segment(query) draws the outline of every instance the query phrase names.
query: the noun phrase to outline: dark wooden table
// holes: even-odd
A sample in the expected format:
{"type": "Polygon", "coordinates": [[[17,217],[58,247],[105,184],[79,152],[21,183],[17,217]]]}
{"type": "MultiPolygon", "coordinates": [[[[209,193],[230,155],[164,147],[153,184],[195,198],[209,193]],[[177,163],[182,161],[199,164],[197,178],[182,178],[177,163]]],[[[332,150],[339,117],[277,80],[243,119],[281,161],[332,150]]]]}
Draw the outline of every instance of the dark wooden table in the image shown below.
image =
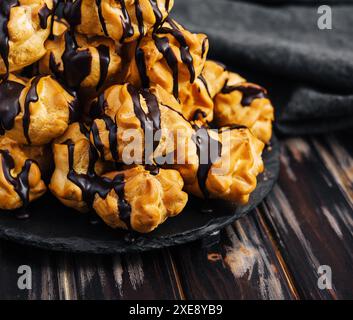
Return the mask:
{"type": "Polygon", "coordinates": [[[5,299],[292,299],[353,299],[353,133],[344,132],[331,135],[282,139],[281,154],[281,171],[279,180],[270,196],[252,213],[222,231],[218,242],[217,237],[169,249],[139,254],[129,254],[110,256],[101,256],[47,252],[4,241],[0,241],[0,298],[5,299]],[[19,265],[29,265],[32,269],[32,290],[20,290],[17,285],[19,265]],[[318,285],[319,269],[324,264],[332,269],[332,289],[320,289],[318,285]]]}

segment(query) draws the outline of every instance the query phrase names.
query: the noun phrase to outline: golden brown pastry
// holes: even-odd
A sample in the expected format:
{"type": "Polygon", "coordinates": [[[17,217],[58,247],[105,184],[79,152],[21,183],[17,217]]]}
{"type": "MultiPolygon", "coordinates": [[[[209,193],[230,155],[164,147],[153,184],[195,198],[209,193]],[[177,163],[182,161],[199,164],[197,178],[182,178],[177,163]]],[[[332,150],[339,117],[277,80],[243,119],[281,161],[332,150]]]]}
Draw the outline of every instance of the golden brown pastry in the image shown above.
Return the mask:
{"type": "Polygon", "coordinates": [[[179,93],[179,88],[182,84],[193,83],[199,76],[203,69],[208,50],[208,39],[206,35],[202,34],[194,34],[185,29],[174,20],[167,18],[163,25],[155,30],[153,34],[147,35],[138,42],[131,45],[129,49],[129,53],[132,59],[126,74],[127,81],[135,85],[145,88],[149,88],[158,84],[178,99],[179,93]]]}
{"type": "Polygon", "coordinates": [[[143,36],[151,30],[162,23],[169,13],[173,5],[174,0],[119,0],[115,1],[107,0],[81,0],[66,4],[66,13],[62,15],[71,26],[73,28],[80,33],[90,36],[106,36],[118,42],[130,42],[143,36]]]}
{"type": "Polygon", "coordinates": [[[35,77],[29,80],[15,76],[10,74],[8,80],[3,80],[0,84],[0,136],[6,134],[10,138],[21,144],[43,145],[48,143],[53,139],[61,135],[66,129],[71,119],[74,115],[76,98],[65,90],[59,83],[50,76],[41,76],[35,77]]]}
{"type": "Polygon", "coordinates": [[[110,192],[104,197],[98,194],[95,198],[93,206],[98,215],[111,227],[129,229],[142,233],[147,233],[152,231],[165,221],[169,217],[173,217],[179,214],[184,208],[187,202],[188,198],[187,194],[182,191],[184,183],[180,175],[177,171],[160,169],[156,172],[151,172],[147,170],[142,166],[138,166],[119,172],[112,172],[102,176],[112,181],[110,192]]]}
{"type": "Polygon", "coordinates": [[[68,129],[63,136],[53,142],[53,149],[55,164],[55,170],[49,187],[52,192],[62,203],[84,213],[93,207],[103,220],[110,226],[114,228],[130,228],[136,231],[145,233],[151,231],[168,218],[179,214],[187,203],[187,194],[182,191],[183,181],[179,173],[174,170],[165,170],[155,169],[150,171],[138,166],[121,171],[115,171],[102,175],[104,171],[109,171],[109,164],[99,161],[95,150],[89,143],[86,128],[82,124],[74,123],[68,129]]]}
{"type": "Polygon", "coordinates": [[[235,124],[244,125],[251,129],[252,133],[263,142],[268,143],[272,135],[272,123],[274,119],[274,109],[268,97],[266,90],[258,85],[246,82],[243,78],[234,73],[229,73],[229,79],[224,86],[219,94],[217,94],[214,100],[215,105],[214,112],[215,123],[219,126],[227,126],[235,124]]]}
{"type": "Polygon", "coordinates": [[[33,63],[41,58],[46,52],[44,44],[50,33],[51,10],[53,7],[53,0],[2,0],[0,3],[0,26],[1,30],[0,35],[0,75],[6,75],[10,72],[19,70],[33,63]]]}
{"type": "Polygon", "coordinates": [[[227,72],[225,72],[223,65],[213,61],[207,60],[201,73],[194,83],[187,83],[180,86],[179,95],[183,115],[190,121],[198,121],[199,123],[206,124],[212,122],[213,118],[214,104],[213,99],[217,93],[219,93],[224,85],[227,77],[227,72]]]}
{"type": "Polygon", "coordinates": [[[71,124],[62,136],[54,140],[52,145],[55,167],[49,187],[51,191],[62,203],[79,211],[84,212],[88,211],[93,201],[94,194],[91,193],[92,189],[89,188],[91,180],[93,185],[96,175],[101,175],[105,170],[105,165],[100,161],[98,161],[98,156],[96,151],[90,144],[88,138],[88,132],[85,126],[77,122],[71,124]],[[85,189],[87,185],[87,191],[85,189]]]}
{"type": "Polygon", "coordinates": [[[264,144],[252,135],[248,128],[236,127],[218,132],[199,127],[188,121],[178,110],[178,102],[162,88],[158,86],[151,90],[139,90],[129,84],[113,86],[104,93],[93,106],[93,113],[99,117],[93,121],[89,138],[102,158],[109,160],[121,161],[127,164],[147,164],[153,163],[178,170],[183,178],[186,190],[198,196],[231,200],[244,204],[256,186],[256,176],[263,171],[263,163],[261,157],[264,144]],[[221,173],[212,169],[220,167],[224,169],[221,173]],[[213,153],[208,152],[210,144],[213,149],[213,153]],[[126,133],[131,130],[131,134],[126,133]]]}
{"type": "Polygon", "coordinates": [[[108,80],[115,79],[121,68],[121,59],[118,53],[114,41],[110,39],[101,37],[89,38],[79,34],[74,35],[67,31],[61,35],[54,37],[53,40],[48,40],[45,45],[47,52],[43,58],[39,61],[39,72],[42,74],[51,74],[64,81],[68,87],[76,89],[80,87],[90,89],[95,92],[102,88],[108,80]]]}
{"type": "Polygon", "coordinates": [[[0,137],[0,209],[5,210],[12,210],[27,206],[31,202],[44,194],[46,190],[46,186],[41,177],[41,172],[36,162],[25,154],[20,146],[14,141],[6,137],[0,137]]]}

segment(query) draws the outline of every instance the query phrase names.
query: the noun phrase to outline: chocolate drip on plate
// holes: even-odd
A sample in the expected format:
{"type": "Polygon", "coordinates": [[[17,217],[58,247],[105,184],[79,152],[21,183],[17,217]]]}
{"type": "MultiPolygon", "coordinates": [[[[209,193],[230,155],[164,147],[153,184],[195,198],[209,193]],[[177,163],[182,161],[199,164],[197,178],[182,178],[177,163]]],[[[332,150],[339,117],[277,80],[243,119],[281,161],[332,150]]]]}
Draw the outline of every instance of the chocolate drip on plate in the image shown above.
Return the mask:
{"type": "Polygon", "coordinates": [[[100,64],[100,78],[96,89],[97,91],[101,88],[105,81],[107,77],[109,68],[110,60],[110,54],[109,47],[104,45],[99,45],[97,48],[99,54],[100,64]]]}
{"type": "Polygon", "coordinates": [[[40,10],[38,14],[39,16],[40,22],[40,26],[42,29],[46,29],[48,25],[48,19],[51,14],[52,14],[52,10],[49,9],[47,5],[48,4],[44,4],[44,5],[40,10]]]}
{"type": "Polygon", "coordinates": [[[205,198],[209,198],[209,193],[207,189],[206,184],[209,172],[213,164],[216,159],[212,159],[211,148],[216,146],[218,143],[218,157],[221,157],[222,149],[222,145],[219,141],[215,141],[209,134],[208,130],[205,128],[201,128],[195,125],[193,126],[195,134],[192,138],[197,148],[197,153],[199,160],[199,165],[197,175],[199,187],[201,191],[205,198]],[[207,157],[207,161],[203,161],[205,157],[207,157]]]}
{"type": "Polygon", "coordinates": [[[19,4],[18,0],[1,0],[0,3],[0,55],[5,65],[6,69],[6,77],[8,77],[9,71],[9,63],[8,59],[9,53],[9,44],[8,23],[10,18],[10,14],[11,8],[19,5],[19,4]]]}
{"type": "Polygon", "coordinates": [[[4,134],[6,130],[10,130],[13,128],[14,124],[15,117],[19,114],[21,109],[19,101],[20,95],[25,86],[20,83],[8,80],[4,80],[0,85],[0,135],[4,134]]]}
{"type": "Polygon", "coordinates": [[[39,99],[37,91],[37,86],[39,82],[42,78],[44,76],[38,76],[32,80],[30,88],[26,96],[24,106],[23,121],[23,125],[24,135],[26,138],[28,144],[31,144],[31,140],[29,135],[30,117],[31,116],[30,111],[30,104],[33,103],[38,102],[39,99]]]}
{"type": "Polygon", "coordinates": [[[265,89],[259,86],[251,84],[245,85],[247,86],[241,85],[227,86],[227,83],[223,88],[221,92],[224,94],[228,94],[234,91],[238,91],[242,93],[242,98],[241,102],[242,106],[250,106],[254,99],[269,98],[265,89]]]}
{"type": "Polygon", "coordinates": [[[12,176],[11,171],[15,168],[15,164],[14,160],[10,154],[8,150],[0,150],[0,154],[2,157],[2,165],[3,173],[5,178],[14,188],[16,192],[20,198],[25,208],[29,203],[29,183],[28,179],[31,166],[35,161],[27,159],[24,164],[20,173],[15,177],[12,176]]]}

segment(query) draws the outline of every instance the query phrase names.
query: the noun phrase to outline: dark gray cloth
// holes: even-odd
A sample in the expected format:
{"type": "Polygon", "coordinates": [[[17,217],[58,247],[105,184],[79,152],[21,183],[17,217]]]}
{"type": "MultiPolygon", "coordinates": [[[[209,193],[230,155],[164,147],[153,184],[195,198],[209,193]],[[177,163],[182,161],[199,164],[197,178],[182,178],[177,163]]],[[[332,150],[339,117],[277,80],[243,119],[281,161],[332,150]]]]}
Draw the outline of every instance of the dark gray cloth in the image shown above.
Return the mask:
{"type": "Polygon", "coordinates": [[[232,69],[246,76],[249,81],[259,83],[268,89],[276,108],[277,128],[284,133],[314,133],[345,128],[353,125],[353,4],[339,3],[332,6],[332,30],[319,30],[317,23],[319,16],[317,3],[307,0],[305,5],[293,4],[267,5],[251,2],[240,2],[228,0],[176,0],[171,16],[193,31],[206,33],[210,40],[210,57],[224,62],[232,69]]]}

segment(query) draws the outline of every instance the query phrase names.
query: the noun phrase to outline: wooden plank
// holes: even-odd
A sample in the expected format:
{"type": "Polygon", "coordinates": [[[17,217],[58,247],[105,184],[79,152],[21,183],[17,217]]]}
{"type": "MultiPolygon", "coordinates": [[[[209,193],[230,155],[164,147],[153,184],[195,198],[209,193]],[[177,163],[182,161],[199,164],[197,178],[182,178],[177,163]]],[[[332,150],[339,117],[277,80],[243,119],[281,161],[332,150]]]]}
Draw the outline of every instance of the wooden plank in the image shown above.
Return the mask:
{"type": "Polygon", "coordinates": [[[353,238],[352,226],[353,213],[349,197],[349,192],[344,190],[346,182],[339,184],[334,172],[341,172],[336,163],[330,160],[330,166],[327,166],[327,155],[329,151],[315,140],[311,141],[297,138],[286,139],[282,144],[281,161],[281,172],[279,182],[262,207],[266,221],[270,226],[282,254],[293,277],[295,285],[301,297],[305,298],[326,299],[336,299],[353,298],[353,252],[352,248],[353,238]],[[320,276],[318,268],[323,265],[328,265],[332,271],[332,288],[323,290],[319,289],[318,282],[320,276]]]}
{"type": "Polygon", "coordinates": [[[6,241],[1,241],[0,244],[0,299],[19,299],[23,300],[32,299],[59,299],[59,291],[58,282],[55,271],[51,262],[53,257],[52,253],[46,252],[44,255],[42,250],[34,250],[6,241]],[[18,268],[23,265],[27,265],[31,268],[32,282],[32,290],[23,289],[22,291],[18,286],[17,282],[21,274],[18,273],[18,268]]]}
{"type": "Polygon", "coordinates": [[[177,264],[185,294],[188,299],[295,299],[297,295],[290,282],[290,278],[283,266],[283,260],[279,258],[279,254],[257,209],[247,217],[238,221],[232,226],[227,227],[220,235],[221,241],[217,242],[198,241],[191,244],[179,247],[173,249],[173,255],[177,264]]]}
{"type": "Polygon", "coordinates": [[[183,293],[175,273],[173,262],[167,250],[138,254],[107,256],[48,252],[18,245],[10,242],[0,241],[0,299],[42,299],[46,300],[51,299],[72,300],[83,299],[183,299],[183,293]],[[20,265],[27,265],[31,267],[32,273],[32,290],[20,290],[16,284],[20,275],[17,271],[20,265]]]}

